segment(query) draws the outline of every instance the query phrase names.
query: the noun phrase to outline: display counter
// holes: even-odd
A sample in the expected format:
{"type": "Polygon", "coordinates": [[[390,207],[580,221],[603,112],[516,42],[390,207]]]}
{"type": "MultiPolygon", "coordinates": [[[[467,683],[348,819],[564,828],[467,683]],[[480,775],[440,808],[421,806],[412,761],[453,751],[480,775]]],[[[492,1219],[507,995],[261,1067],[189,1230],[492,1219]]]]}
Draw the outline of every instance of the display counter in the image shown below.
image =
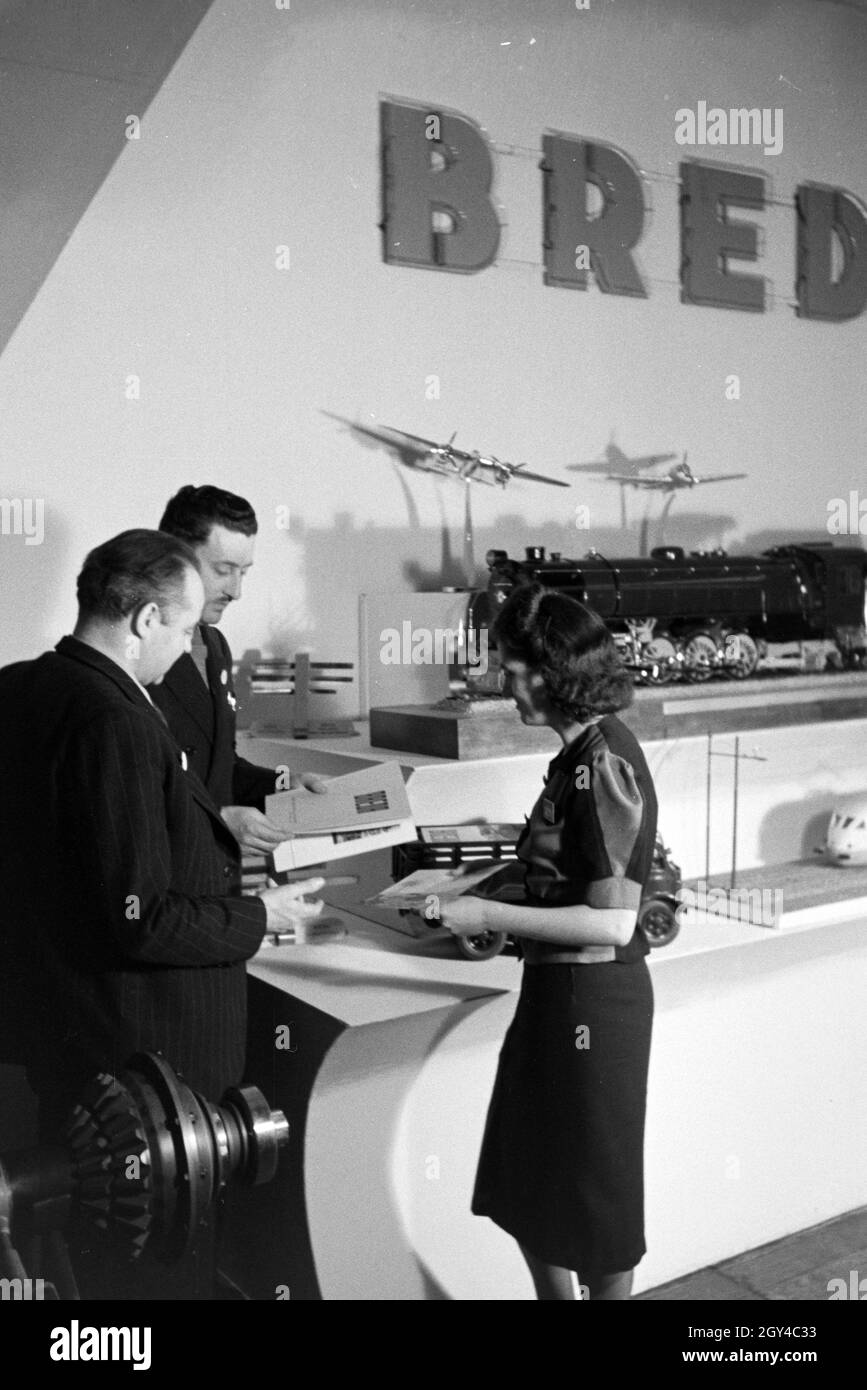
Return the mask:
{"type": "MultiPolygon", "coordinates": [[[[531,1299],[530,1278],[511,1238],[469,1209],[484,1120],[502,1039],[513,1014],[521,968],[514,956],[481,963],[456,959],[453,944],[363,903],[390,880],[390,854],[379,851],[339,865],[359,874],[359,885],[328,894],[346,926],[345,938],[328,946],[264,948],[250,965],[251,1009],[250,1075],[289,1116],[293,1127],[290,1156],[273,1189],[245,1196],[230,1227],[233,1273],[254,1296],[341,1299],[531,1299]],[[281,1025],[289,1029],[289,1050],[274,1044],[281,1025]]],[[[637,1270],[636,1293],[867,1203],[867,1072],[863,1044],[863,1003],[867,981],[867,903],[840,869],[842,899],[783,913],[779,929],[701,918],[687,919],[675,941],[649,957],[656,999],[646,1143],[648,1253],[637,1270]]],[[[839,798],[867,787],[867,720],[848,720],[813,728],[771,727],[741,737],[736,846],[738,869],[767,866],[767,888],[777,888],[781,862],[810,857],[839,798]]],[[[520,820],[534,802],[558,742],[552,735],[550,751],[461,762],[371,748],[362,723],[360,738],[324,740],[239,739],[239,751],[256,762],[333,775],[391,756],[402,764],[417,824],[520,820]]],[[[734,813],[734,735],[692,736],[643,744],[657,787],[662,835],[689,879],[710,873],[730,872],[734,813]],[[707,821],[708,766],[711,778],[710,836],[707,821]]]]}
{"type": "MultiPolygon", "coordinates": [[[[339,909],[347,935],[330,945],[264,947],[249,965],[251,997],[249,1075],[292,1122],[290,1153],[274,1184],[236,1200],[228,1224],[224,1267],[252,1298],[387,1300],[533,1298],[530,1278],[512,1240],[489,1221],[469,1213],[473,1179],[499,1048],[514,1010],[522,966],[512,956],[481,963],[456,959],[451,938],[424,930],[414,939],[392,913],[393,928],[339,909]]],[[[784,915],[780,929],[687,920],[674,944],[650,956],[656,1011],[649,1089],[646,1161],[648,1254],[637,1270],[636,1293],[867,1203],[867,1116],[862,1007],[867,985],[867,913],[863,899],[784,915]]]]}

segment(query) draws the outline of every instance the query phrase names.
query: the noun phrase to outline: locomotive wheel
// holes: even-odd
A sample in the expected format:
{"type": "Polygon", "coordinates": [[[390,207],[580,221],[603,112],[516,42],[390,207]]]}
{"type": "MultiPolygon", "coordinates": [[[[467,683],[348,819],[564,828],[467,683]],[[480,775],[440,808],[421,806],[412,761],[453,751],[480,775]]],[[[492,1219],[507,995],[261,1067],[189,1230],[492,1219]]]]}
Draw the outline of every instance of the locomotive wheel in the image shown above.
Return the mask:
{"type": "Polygon", "coordinates": [[[755,672],[759,659],[758,645],[747,632],[734,632],[727,635],[725,639],[725,655],[726,671],[732,678],[741,680],[749,677],[755,672]]]}
{"type": "Polygon", "coordinates": [[[674,679],[677,673],[677,647],[670,637],[665,634],[657,634],[644,647],[642,651],[642,659],[652,663],[658,663],[657,675],[648,674],[647,678],[649,683],[655,685],[665,685],[674,679]]]}
{"type": "Polygon", "coordinates": [[[683,649],[685,674],[688,681],[701,682],[708,680],[717,668],[719,651],[716,641],[708,632],[694,632],[685,643],[683,649]]]}
{"type": "Polygon", "coordinates": [[[501,953],[505,945],[507,937],[505,932],[484,931],[471,936],[460,936],[455,938],[456,944],[460,953],[468,959],[475,961],[482,961],[490,959],[501,953]]]}

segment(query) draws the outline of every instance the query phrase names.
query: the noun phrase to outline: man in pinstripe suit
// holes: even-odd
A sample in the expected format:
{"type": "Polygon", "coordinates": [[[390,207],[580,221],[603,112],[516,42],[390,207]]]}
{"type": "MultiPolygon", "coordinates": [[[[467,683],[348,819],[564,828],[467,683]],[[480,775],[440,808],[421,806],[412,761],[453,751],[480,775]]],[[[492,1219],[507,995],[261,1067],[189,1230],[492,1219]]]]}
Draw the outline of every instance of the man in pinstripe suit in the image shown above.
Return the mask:
{"type": "Polygon", "coordinates": [[[82,1083],[100,1070],[118,1071],[133,1051],[158,1049],[194,1089],[215,1100],[243,1077],[246,1017],[245,961],[258,949],[266,927],[297,926],[322,908],[301,899],[322,886],[321,878],[265,891],[257,898],[240,896],[240,854],[237,842],[143,687],[162,677],[190,643],[205,597],[195,555],[183,542],[158,531],[127,531],[89,554],[78,580],[79,616],[73,637],[64,637],[54,651],[0,671],[0,863],[5,935],[0,1010],[17,1005],[17,1026],[30,1081],[40,1100],[40,1127],[45,1138],[55,1133],[82,1083]]]}

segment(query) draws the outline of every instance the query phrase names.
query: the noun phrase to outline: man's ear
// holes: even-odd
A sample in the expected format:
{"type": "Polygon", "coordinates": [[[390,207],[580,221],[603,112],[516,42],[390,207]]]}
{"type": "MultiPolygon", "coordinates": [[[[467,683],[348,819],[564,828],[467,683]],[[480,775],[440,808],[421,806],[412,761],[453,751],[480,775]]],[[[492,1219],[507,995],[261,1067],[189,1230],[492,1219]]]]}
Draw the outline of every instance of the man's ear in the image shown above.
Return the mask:
{"type": "Polygon", "coordinates": [[[158,604],[154,601],[150,601],[139,606],[130,616],[130,634],[140,639],[144,638],[152,628],[162,620],[158,604]]]}

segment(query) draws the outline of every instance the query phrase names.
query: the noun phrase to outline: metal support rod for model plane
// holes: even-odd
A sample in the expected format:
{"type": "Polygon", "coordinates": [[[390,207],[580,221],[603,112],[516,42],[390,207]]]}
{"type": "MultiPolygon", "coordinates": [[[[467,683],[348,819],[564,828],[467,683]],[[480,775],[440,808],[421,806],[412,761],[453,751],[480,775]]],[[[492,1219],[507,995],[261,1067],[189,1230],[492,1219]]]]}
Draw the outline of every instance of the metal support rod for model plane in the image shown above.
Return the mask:
{"type": "Polygon", "coordinates": [[[470,479],[465,479],[464,485],[465,491],[463,552],[463,565],[465,582],[468,589],[473,588],[475,577],[474,538],[471,499],[471,489],[472,485],[470,479]]]}
{"type": "Polygon", "coordinates": [[[730,883],[730,888],[735,888],[736,870],[737,831],[738,796],[739,752],[739,736],[735,736],[734,747],[733,809],[732,820],[732,861],[730,883]]]}
{"type": "Polygon", "coordinates": [[[710,873],[710,823],[711,801],[711,782],[712,732],[708,730],[706,793],[706,864],[705,881],[709,885],[710,873]]]}

